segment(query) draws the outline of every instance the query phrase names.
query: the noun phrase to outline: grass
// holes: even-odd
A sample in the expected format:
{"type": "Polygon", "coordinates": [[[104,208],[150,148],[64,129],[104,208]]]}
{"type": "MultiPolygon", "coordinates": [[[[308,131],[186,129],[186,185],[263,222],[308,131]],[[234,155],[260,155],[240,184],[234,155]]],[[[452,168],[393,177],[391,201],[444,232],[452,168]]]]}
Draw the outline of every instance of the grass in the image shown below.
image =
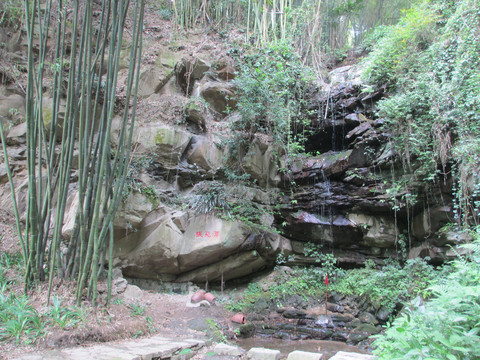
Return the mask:
{"type": "Polygon", "coordinates": [[[365,268],[345,270],[338,269],[333,271],[330,265],[328,270],[320,267],[300,268],[294,268],[291,274],[280,274],[265,292],[258,283],[250,283],[240,299],[224,304],[229,311],[242,312],[253,311],[259,300],[265,300],[271,305],[284,303],[290,296],[299,295],[307,301],[311,299],[322,299],[325,293],[325,273],[328,271],[330,282],[328,288],[329,293],[335,293],[352,296],[366,300],[377,309],[384,307],[392,313],[398,302],[405,302],[419,294],[428,295],[427,290],[431,283],[440,273],[422,259],[409,260],[403,265],[392,262],[379,269],[375,268],[372,263],[367,263],[365,268]]]}
{"type": "Polygon", "coordinates": [[[21,343],[28,344],[36,343],[46,335],[48,330],[55,327],[62,329],[71,329],[77,327],[80,323],[84,322],[88,314],[83,308],[63,306],[60,298],[54,297],[51,306],[41,313],[32,305],[28,296],[24,295],[17,295],[14,290],[15,281],[8,280],[7,271],[18,272],[23,261],[21,255],[17,254],[13,254],[3,253],[0,257],[0,341],[11,341],[17,344],[21,343]]]}

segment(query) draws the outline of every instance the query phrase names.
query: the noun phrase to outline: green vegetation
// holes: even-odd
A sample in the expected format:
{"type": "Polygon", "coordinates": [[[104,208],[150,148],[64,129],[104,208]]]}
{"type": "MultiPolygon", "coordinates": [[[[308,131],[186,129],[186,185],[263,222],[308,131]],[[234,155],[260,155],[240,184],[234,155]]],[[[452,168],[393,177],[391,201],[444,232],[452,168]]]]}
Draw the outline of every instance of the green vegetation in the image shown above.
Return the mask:
{"type": "Polygon", "coordinates": [[[478,28],[480,21],[478,1],[474,0],[451,1],[447,0],[421,1],[406,13],[404,18],[396,25],[389,27],[382,27],[379,35],[380,39],[366,60],[366,76],[374,83],[388,83],[392,95],[379,103],[378,114],[386,120],[386,130],[392,133],[393,145],[403,160],[405,169],[415,174],[417,180],[442,181],[451,174],[455,180],[454,188],[456,220],[458,225],[478,224],[479,204],[477,200],[480,188],[480,179],[477,174],[480,159],[479,142],[480,129],[479,124],[480,91],[478,86],[480,75],[478,28]]]}
{"type": "Polygon", "coordinates": [[[57,297],[53,298],[52,306],[48,308],[42,313],[31,305],[29,297],[25,295],[16,295],[12,288],[12,282],[6,279],[5,271],[18,265],[18,261],[12,260],[8,255],[3,254],[0,263],[0,341],[13,341],[20,343],[30,344],[38,341],[44,337],[49,328],[57,326],[62,329],[69,329],[74,328],[84,321],[85,321],[87,314],[84,309],[75,307],[65,307],[57,297]]]}
{"type": "Polygon", "coordinates": [[[292,273],[286,274],[279,273],[278,277],[269,288],[268,291],[263,291],[259,284],[254,283],[250,284],[239,301],[226,305],[233,311],[250,311],[261,298],[273,304],[283,304],[291,295],[301,295],[305,300],[323,297],[325,293],[324,275],[328,274],[330,280],[329,292],[335,292],[342,295],[349,295],[360,300],[366,300],[378,310],[382,307],[392,313],[399,303],[408,301],[420,294],[427,296],[429,292],[427,290],[431,283],[442,273],[421,259],[408,260],[404,265],[397,262],[391,262],[378,270],[372,261],[367,261],[364,268],[344,270],[335,266],[336,260],[332,255],[316,250],[313,245],[304,253],[319,261],[319,267],[302,267],[294,268],[292,273]]]}
{"type": "Polygon", "coordinates": [[[440,278],[428,289],[433,295],[426,304],[412,302],[402,313],[387,329],[384,335],[378,337],[374,344],[376,348],[375,353],[380,359],[452,359],[464,360],[477,358],[480,351],[480,285],[480,240],[465,246],[471,253],[453,262],[450,274],[444,278],[440,278]]]}
{"type": "Polygon", "coordinates": [[[205,320],[209,328],[206,333],[210,333],[210,335],[214,341],[224,343],[228,343],[228,340],[220,327],[216,322],[215,320],[210,318],[206,318],[205,320]]]}
{"type": "MultiPolygon", "coordinates": [[[[253,231],[273,231],[275,230],[263,224],[262,217],[266,215],[273,215],[273,211],[267,206],[258,204],[252,200],[253,195],[252,190],[245,186],[240,184],[232,185],[228,187],[222,183],[217,181],[208,181],[197,184],[192,193],[185,199],[189,207],[197,214],[205,214],[215,215],[229,221],[237,221],[241,222],[253,231]]],[[[270,198],[275,198],[276,194],[272,192],[270,198]]]]}
{"type": "Polygon", "coordinates": [[[174,14],[174,19],[181,29],[204,27],[212,28],[225,38],[229,36],[229,30],[240,29],[244,34],[243,43],[261,48],[269,44],[285,43],[301,55],[305,62],[317,69],[324,68],[325,62],[342,58],[347,50],[360,42],[368,31],[378,24],[394,24],[401,15],[401,10],[412,6],[409,0],[384,0],[380,1],[364,0],[223,0],[214,1],[194,0],[175,0],[169,4],[161,2],[162,15],[169,10],[174,14]]]}
{"type": "Polygon", "coordinates": [[[3,26],[12,28],[15,30],[19,29],[23,22],[23,2],[20,0],[4,0],[0,6],[0,26],[3,26]]]}
{"type": "Polygon", "coordinates": [[[305,127],[309,122],[307,118],[308,114],[305,104],[309,90],[313,85],[314,74],[308,67],[304,66],[299,55],[292,51],[286,42],[276,45],[271,45],[252,54],[241,57],[239,74],[234,81],[238,89],[238,100],[237,109],[243,117],[230,125],[233,130],[242,133],[243,137],[233,140],[239,146],[247,146],[253,139],[253,134],[260,133],[271,135],[275,146],[286,149],[288,154],[295,154],[303,149],[303,144],[306,139],[305,127]]]}

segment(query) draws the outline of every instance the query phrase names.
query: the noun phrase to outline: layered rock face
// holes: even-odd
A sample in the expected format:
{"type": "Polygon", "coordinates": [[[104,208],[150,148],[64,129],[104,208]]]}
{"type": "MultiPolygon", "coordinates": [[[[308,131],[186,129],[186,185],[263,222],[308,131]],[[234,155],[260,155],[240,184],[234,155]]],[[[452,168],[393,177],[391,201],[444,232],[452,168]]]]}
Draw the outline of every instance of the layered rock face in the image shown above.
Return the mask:
{"type": "MultiPolygon", "coordinates": [[[[268,137],[256,135],[247,148],[238,152],[236,165],[251,178],[248,186],[233,182],[226,159],[230,150],[225,144],[231,137],[229,123],[241,116],[236,110],[233,60],[228,58],[211,59],[189,56],[178,59],[162,54],[145,66],[140,78],[139,101],[132,166],[135,170],[135,185],[125,196],[115,222],[115,263],[126,276],[167,281],[221,282],[245,277],[274,266],[280,253],[292,264],[314,263],[314,259],[304,256],[304,244],[311,243],[322,245],[322,251],[335,254],[343,265],[361,266],[367,258],[378,262],[406,251],[411,256],[428,256],[440,262],[448,257],[448,246],[469,240],[441,230],[453,217],[448,185],[427,188],[421,184],[410,184],[416,196],[415,204],[408,203],[409,193],[402,189],[395,190],[394,178],[408,177],[389,141],[390,136],[382,131],[382,119],[374,119],[375,102],[383,97],[384,88],[365,93],[357,70],[353,67],[342,67],[330,73],[330,83],[322,85],[308,102],[311,113],[311,133],[306,144],[306,151],[317,155],[299,157],[286,167],[283,150],[274,147],[268,137]]],[[[0,118],[8,133],[12,167],[18,184],[19,200],[25,197],[26,186],[21,186],[24,174],[25,132],[12,116],[24,112],[24,99],[3,89],[0,93],[0,118]]],[[[67,239],[71,236],[76,207],[76,184],[71,186],[63,236],[67,239]]],[[[2,185],[2,206],[10,208],[7,186],[2,185]]],[[[0,183],[6,183],[5,170],[0,164],[0,183]]],[[[112,126],[113,147],[118,136],[118,127],[112,126]]]]}

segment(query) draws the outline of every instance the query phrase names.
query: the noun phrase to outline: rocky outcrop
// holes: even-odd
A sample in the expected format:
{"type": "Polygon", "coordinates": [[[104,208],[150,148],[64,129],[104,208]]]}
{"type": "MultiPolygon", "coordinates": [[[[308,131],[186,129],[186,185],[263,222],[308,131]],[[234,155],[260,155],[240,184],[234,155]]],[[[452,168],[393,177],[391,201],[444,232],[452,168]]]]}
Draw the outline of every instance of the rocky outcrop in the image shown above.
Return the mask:
{"type": "MultiPolygon", "coordinates": [[[[227,144],[233,135],[229,123],[238,121],[240,114],[234,111],[236,106],[233,59],[223,58],[217,62],[190,55],[179,61],[173,56],[151,54],[141,71],[138,115],[134,131],[132,166],[137,170],[134,190],[124,194],[124,200],[115,220],[116,262],[127,277],[202,282],[206,280],[216,282],[246,277],[273,265],[279,253],[292,254],[289,261],[301,265],[314,263],[304,253],[306,243],[320,244],[339,259],[340,265],[361,266],[367,258],[380,262],[389,257],[396,256],[401,233],[409,236],[409,256],[428,256],[440,262],[450,257],[448,246],[463,243],[469,239],[444,229],[453,219],[448,186],[430,188],[409,182],[397,154],[388,141],[390,136],[382,130],[383,119],[375,119],[375,102],[383,96],[385,89],[365,88],[355,67],[342,67],[331,72],[327,83],[307,100],[310,117],[305,146],[307,155],[286,159],[285,151],[264,134],[250,134],[249,140],[234,153],[227,144]],[[217,194],[202,183],[219,182],[236,194],[227,196],[225,210],[210,205],[209,216],[195,210],[190,202],[191,196],[201,195],[213,203],[217,194]],[[392,174],[404,176],[409,189],[395,187],[392,174]],[[245,192],[237,182],[240,175],[249,179],[245,192]],[[228,206],[237,210],[235,216],[228,215],[228,206]],[[416,205],[405,202],[415,195],[416,205]]],[[[19,175],[25,167],[26,124],[20,121],[25,111],[24,97],[0,87],[0,118],[7,133],[12,172],[19,175]]],[[[72,235],[77,205],[74,183],[70,191],[62,234],[66,240],[72,235]]],[[[0,165],[1,203],[10,208],[6,185],[6,168],[0,165]]],[[[26,183],[18,175],[16,180],[20,210],[25,211],[26,183]]],[[[119,119],[115,119],[112,126],[112,147],[118,146],[119,119]]],[[[47,134],[52,115],[45,109],[44,118],[47,134]]],[[[74,155],[73,170],[78,167],[78,151],[74,155]]],[[[60,128],[64,117],[63,104],[60,108],[60,128]]],[[[43,100],[48,106],[53,100],[47,97],[43,100]]]]}
{"type": "Polygon", "coordinates": [[[279,252],[290,251],[291,247],[288,240],[278,235],[265,233],[259,234],[250,230],[242,223],[224,220],[217,217],[205,215],[200,216],[172,210],[165,208],[159,208],[147,215],[139,226],[137,231],[130,234],[116,242],[115,251],[117,262],[126,276],[156,279],[183,281],[219,281],[223,277],[224,281],[249,275],[263,268],[268,264],[272,264],[279,252]]]}

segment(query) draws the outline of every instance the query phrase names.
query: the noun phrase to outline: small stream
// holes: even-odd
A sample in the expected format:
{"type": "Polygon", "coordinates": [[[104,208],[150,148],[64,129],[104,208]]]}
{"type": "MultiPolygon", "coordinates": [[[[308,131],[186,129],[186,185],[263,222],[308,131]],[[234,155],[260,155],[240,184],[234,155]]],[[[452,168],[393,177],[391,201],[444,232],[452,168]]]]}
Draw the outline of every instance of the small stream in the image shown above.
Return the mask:
{"type": "Polygon", "coordinates": [[[345,343],[336,341],[316,340],[285,340],[272,338],[252,337],[254,338],[238,339],[236,344],[247,351],[253,347],[262,347],[270,349],[281,350],[281,359],[286,359],[288,354],[293,351],[297,350],[309,352],[318,352],[323,354],[322,360],[328,359],[333,356],[339,351],[352,352],[367,354],[367,352],[355,346],[345,344],[345,343]]]}

